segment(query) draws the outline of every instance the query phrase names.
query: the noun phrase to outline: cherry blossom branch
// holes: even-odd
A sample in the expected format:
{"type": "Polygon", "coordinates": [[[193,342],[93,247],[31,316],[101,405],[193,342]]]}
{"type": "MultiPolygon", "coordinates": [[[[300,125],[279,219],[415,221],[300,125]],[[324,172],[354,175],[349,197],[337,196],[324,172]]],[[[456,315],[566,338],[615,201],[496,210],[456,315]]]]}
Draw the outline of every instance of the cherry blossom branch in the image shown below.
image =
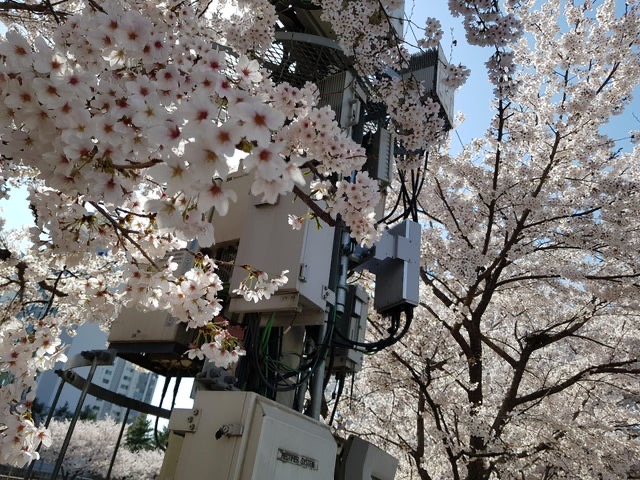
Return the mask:
{"type": "Polygon", "coordinates": [[[151,167],[158,164],[163,163],[163,161],[159,159],[152,159],[146,162],[133,163],[129,164],[111,164],[110,166],[115,169],[122,171],[134,169],[142,169],[151,167]]]}
{"type": "Polygon", "coordinates": [[[120,234],[128,241],[133,245],[134,245],[139,252],[150,264],[156,268],[159,268],[155,262],[140,245],[140,244],[131,237],[129,233],[134,233],[134,231],[123,228],[115,219],[95,201],[88,202],[100,213],[101,213],[106,220],[113,226],[114,230],[120,234]]]}
{"type": "Polygon", "coordinates": [[[323,209],[308,195],[303,191],[296,184],[293,188],[293,193],[299,198],[311,209],[315,216],[325,222],[328,226],[335,227],[338,223],[323,209]]]}
{"type": "Polygon", "coordinates": [[[54,282],[53,286],[50,286],[43,280],[37,283],[39,286],[50,293],[50,297],[48,301],[45,309],[40,317],[40,320],[44,319],[49,313],[52,307],[55,300],[56,295],[62,297],[68,296],[65,293],[58,290],[57,287],[65,271],[64,267],[58,274],[54,282]]]}
{"type": "Polygon", "coordinates": [[[608,373],[613,374],[640,374],[640,357],[621,361],[591,366],[575,374],[564,381],[552,386],[541,389],[519,397],[515,399],[516,405],[520,405],[559,393],[579,382],[593,375],[604,374],[608,373]]]}
{"type": "Polygon", "coordinates": [[[50,13],[54,15],[58,14],[67,15],[69,13],[61,12],[54,12],[53,7],[67,2],[69,0],[63,0],[52,4],[48,1],[45,1],[41,4],[28,4],[11,0],[0,2],[0,11],[7,13],[13,10],[18,11],[25,11],[37,14],[43,14],[50,13]]]}
{"type": "Polygon", "coordinates": [[[524,228],[528,228],[541,225],[547,223],[565,219],[578,218],[583,217],[602,210],[602,207],[593,207],[593,208],[567,215],[560,215],[543,219],[536,222],[529,223],[524,226],[524,228]]]}
{"type": "Polygon", "coordinates": [[[492,184],[491,188],[494,193],[488,207],[489,211],[487,222],[486,232],[482,252],[485,256],[489,247],[494,221],[495,211],[497,200],[495,197],[495,192],[497,191],[501,157],[501,150],[499,146],[503,136],[505,124],[505,114],[507,106],[505,106],[502,97],[498,101],[498,121],[497,138],[498,146],[496,150],[494,164],[492,184]]]}
{"type": "Polygon", "coordinates": [[[503,349],[501,348],[485,335],[481,333],[481,338],[483,342],[488,346],[497,354],[502,358],[514,368],[516,367],[518,362],[503,349]]]}

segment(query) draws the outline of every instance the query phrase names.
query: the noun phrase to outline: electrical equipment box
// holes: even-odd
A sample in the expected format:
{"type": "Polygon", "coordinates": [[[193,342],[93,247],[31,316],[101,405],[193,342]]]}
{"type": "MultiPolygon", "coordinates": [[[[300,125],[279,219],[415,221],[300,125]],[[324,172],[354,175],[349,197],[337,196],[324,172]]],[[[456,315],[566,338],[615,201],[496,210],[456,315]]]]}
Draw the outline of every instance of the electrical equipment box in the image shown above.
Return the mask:
{"type": "Polygon", "coordinates": [[[109,333],[108,341],[112,348],[118,349],[119,345],[123,343],[164,343],[171,342],[186,345],[192,340],[194,331],[187,331],[184,324],[179,323],[177,319],[164,311],[141,312],[133,308],[124,308],[119,316],[113,323],[109,333]]]}
{"type": "Polygon", "coordinates": [[[336,120],[342,129],[348,129],[358,123],[360,119],[361,102],[366,99],[364,92],[357,82],[355,78],[350,72],[346,70],[324,78],[316,83],[320,91],[320,106],[330,106],[336,115],[336,120]]]}
{"type": "MultiPolygon", "coordinates": [[[[119,316],[112,324],[108,339],[109,343],[115,344],[122,343],[144,343],[165,342],[188,343],[193,336],[193,332],[186,331],[185,325],[180,323],[165,311],[157,311],[143,312],[133,308],[123,308],[119,316]]],[[[182,274],[193,268],[194,258],[191,253],[184,251],[178,251],[170,255],[177,264],[176,274],[182,274]]],[[[197,243],[193,242],[189,247],[196,247],[197,243]]]]}
{"type": "Polygon", "coordinates": [[[410,220],[406,220],[384,232],[381,238],[375,245],[373,254],[362,262],[357,268],[359,270],[365,268],[376,275],[374,306],[377,311],[382,314],[397,306],[404,305],[419,305],[419,278],[421,229],[419,224],[410,220]]]}
{"type": "MultiPolygon", "coordinates": [[[[254,302],[232,294],[228,309],[228,314],[262,313],[278,312],[275,325],[280,327],[283,323],[300,325],[321,324],[324,320],[324,313],[330,293],[327,289],[333,244],[334,228],[324,225],[320,227],[312,220],[305,221],[300,230],[294,230],[288,222],[288,214],[303,216],[308,212],[308,207],[300,200],[291,195],[279,198],[276,204],[263,204],[254,196],[255,204],[250,204],[242,216],[244,224],[240,237],[236,259],[236,265],[248,265],[268,273],[270,277],[278,276],[283,270],[288,270],[288,282],[269,298],[254,302]]],[[[247,270],[235,267],[231,277],[231,289],[236,289],[247,276],[247,270]]]]}
{"type": "Polygon", "coordinates": [[[168,428],[172,432],[160,475],[160,480],[328,480],[333,479],[337,448],[336,443],[327,426],[297,412],[252,392],[235,392],[197,391],[193,410],[173,409],[168,428]],[[183,439],[177,439],[175,434],[183,435],[183,439]]]}
{"type": "Polygon", "coordinates": [[[449,128],[453,125],[454,111],[454,96],[455,90],[447,85],[444,81],[444,76],[443,67],[448,66],[448,62],[444,54],[440,45],[437,48],[431,49],[419,54],[411,56],[408,69],[402,72],[402,76],[405,80],[414,79],[419,82],[423,82],[425,90],[425,94],[432,97],[440,103],[444,117],[449,128]]]}
{"type": "MultiPolygon", "coordinates": [[[[364,342],[367,327],[368,305],[369,297],[365,289],[357,285],[349,285],[345,303],[344,312],[339,320],[337,320],[335,327],[339,333],[338,337],[344,341],[349,341],[364,342]]],[[[333,364],[333,373],[353,373],[359,371],[362,365],[363,353],[345,346],[339,346],[335,348],[333,364]]]]}
{"type": "Polygon", "coordinates": [[[398,466],[398,460],[369,442],[355,436],[351,436],[344,444],[336,468],[335,480],[393,480],[398,466]]]}
{"type": "Polygon", "coordinates": [[[224,217],[219,215],[214,211],[212,217],[212,223],[214,227],[215,246],[226,244],[230,242],[236,242],[240,239],[246,220],[245,215],[254,198],[250,193],[251,185],[254,179],[253,175],[242,172],[238,172],[229,178],[225,185],[234,190],[237,195],[237,202],[229,202],[229,208],[227,213],[224,217]]]}
{"type": "Polygon", "coordinates": [[[390,185],[393,172],[394,148],[394,140],[390,131],[380,126],[371,138],[371,142],[367,147],[367,161],[366,166],[371,178],[377,179],[385,186],[390,185]]]}
{"type": "MultiPolygon", "coordinates": [[[[169,371],[177,372],[181,371],[183,375],[189,376],[194,375],[199,371],[201,365],[191,361],[182,356],[196,336],[196,330],[186,328],[186,324],[180,322],[165,311],[153,311],[145,312],[132,308],[123,308],[120,314],[112,323],[108,338],[109,348],[117,350],[119,356],[161,375],[165,375],[169,371]]],[[[194,256],[185,250],[170,254],[179,266],[175,273],[180,274],[192,269],[194,262],[194,256]]],[[[192,250],[197,249],[197,242],[193,241],[188,247],[192,250]]]]}

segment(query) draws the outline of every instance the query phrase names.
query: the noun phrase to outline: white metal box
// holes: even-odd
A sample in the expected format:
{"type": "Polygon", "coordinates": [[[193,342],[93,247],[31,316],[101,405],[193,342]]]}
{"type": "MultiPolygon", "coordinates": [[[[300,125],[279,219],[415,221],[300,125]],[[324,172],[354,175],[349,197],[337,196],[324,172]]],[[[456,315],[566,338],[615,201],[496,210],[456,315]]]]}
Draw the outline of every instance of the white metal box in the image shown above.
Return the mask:
{"type": "Polygon", "coordinates": [[[201,390],[197,392],[193,409],[173,411],[169,425],[169,430],[185,435],[181,441],[170,442],[160,476],[161,480],[300,480],[333,480],[337,446],[327,426],[286,407],[252,392],[221,392],[201,390]]]}
{"type": "Polygon", "coordinates": [[[194,331],[187,331],[184,324],[180,323],[174,318],[164,311],[142,312],[132,308],[124,308],[119,316],[113,323],[109,333],[108,343],[157,343],[173,342],[187,345],[193,336],[194,331]]]}
{"type": "MultiPolygon", "coordinates": [[[[142,312],[134,308],[123,308],[118,318],[114,320],[110,329],[108,340],[109,344],[128,343],[175,343],[187,345],[194,336],[194,330],[188,331],[185,324],[180,322],[165,311],[142,312]]],[[[174,262],[179,263],[175,274],[182,274],[191,269],[194,263],[194,257],[190,252],[180,251],[167,255],[173,257],[174,262]]],[[[197,242],[191,242],[188,248],[193,249],[197,248],[197,242]]]]}
{"type": "MultiPolygon", "coordinates": [[[[266,204],[250,205],[244,215],[244,225],[240,239],[235,265],[250,265],[255,268],[268,273],[270,277],[278,275],[284,270],[288,270],[288,282],[269,298],[256,302],[249,302],[240,297],[231,298],[228,313],[237,313],[288,312],[295,324],[322,323],[327,297],[327,289],[333,244],[334,228],[323,224],[320,229],[313,220],[305,221],[300,230],[293,230],[288,221],[288,213],[300,216],[307,214],[308,207],[300,200],[290,195],[280,198],[276,205],[266,204]]],[[[247,275],[247,271],[241,268],[235,268],[231,278],[231,289],[237,288],[247,275]]]]}

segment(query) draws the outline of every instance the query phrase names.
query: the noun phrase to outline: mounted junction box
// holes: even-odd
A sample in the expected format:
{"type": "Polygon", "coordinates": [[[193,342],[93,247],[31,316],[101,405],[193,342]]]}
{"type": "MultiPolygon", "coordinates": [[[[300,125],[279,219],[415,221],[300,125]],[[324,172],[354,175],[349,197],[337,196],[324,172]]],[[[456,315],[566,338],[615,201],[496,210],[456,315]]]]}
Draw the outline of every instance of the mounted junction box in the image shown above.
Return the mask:
{"type": "MultiPolygon", "coordinates": [[[[358,342],[364,342],[367,326],[367,320],[369,296],[364,288],[358,285],[348,285],[348,289],[345,303],[344,312],[339,320],[337,320],[335,327],[340,334],[338,338],[346,339],[358,342]]],[[[335,355],[332,365],[334,373],[351,373],[359,371],[362,365],[363,353],[346,346],[337,346],[335,349],[335,355]]]]}
{"type": "Polygon", "coordinates": [[[419,283],[421,228],[419,224],[410,220],[405,220],[384,232],[381,238],[375,245],[372,254],[357,266],[357,270],[366,269],[376,275],[376,282],[374,300],[374,308],[382,314],[398,306],[407,305],[417,306],[419,302],[419,283]]]}

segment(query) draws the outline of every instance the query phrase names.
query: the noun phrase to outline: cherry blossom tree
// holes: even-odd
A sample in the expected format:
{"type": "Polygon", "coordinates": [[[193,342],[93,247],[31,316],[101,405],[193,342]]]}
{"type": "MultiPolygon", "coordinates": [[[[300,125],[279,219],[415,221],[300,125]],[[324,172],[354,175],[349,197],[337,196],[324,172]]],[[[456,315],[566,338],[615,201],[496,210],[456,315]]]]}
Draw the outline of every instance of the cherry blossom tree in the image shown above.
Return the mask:
{"type": "MultiPolygon", "coordinates": [[[[93,421],[81,421],[77,423],[62,465],[64,477],[70,479],[83,475],[93,475],[101,477],[106,477],[122,424],[108,418],[103,420],[93,421]]],[[[141,449],[135,452],[128,449],[123,443],[118,450],[111,472],[111,478],[118,479],[154,479],[159,473],[164,453],[160,450],[141,449]]],[[[69,426],[69,421],[51,421],[50,429],[53,445],[60,447],[65,437],[69,426]]],[[[43,451],[42,460],[51,465],[56,464],[59,448],[54,447],[43,451]]]]}
{"type": "MultiPolygon", "coordinates": [[[[444,149],[432,149],[422,171],[423,189],[406,196],[415,199],[414,214],[424,222],[421,277],[424,286],[412,331],[397,347],[371,358],[359,378],[351,411],[343,413],[341,428],[364,435],[403,458],[403,478],[437,479],[550,478],[627,478],[640,457],[637,429],[640,397],[639,240],[639,148],[633,131],[617,142],[602,130],[627,106],[640,80],[639,50],[640,14],[638,2],[627,2],[621,15],[616,15],[616,2],[505,2],[503,20],[522,26],[524,36],[502,43],[488,38],[491,31],[483,16],[464,2],[451,1],[453,12],[466,17],[470,40],[493,48],[488,68],[495,87],[494,115],[485,136],[466,145],[457,156],[444,149]]],[[[373,322],[379,333],[384,332],[382,322],[373,322]]],[[[493,9],[494,2],[482,2],[493,9]]]]}

